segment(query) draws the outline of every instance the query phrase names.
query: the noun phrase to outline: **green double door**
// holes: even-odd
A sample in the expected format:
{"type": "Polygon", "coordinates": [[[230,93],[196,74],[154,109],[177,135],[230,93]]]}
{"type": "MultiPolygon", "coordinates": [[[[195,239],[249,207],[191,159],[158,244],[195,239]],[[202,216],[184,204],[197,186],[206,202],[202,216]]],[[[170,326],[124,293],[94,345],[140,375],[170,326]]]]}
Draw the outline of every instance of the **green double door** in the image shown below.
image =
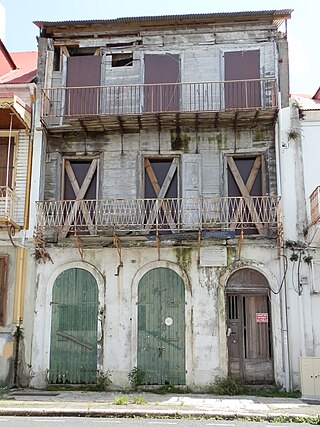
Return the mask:
{"type": "Polygon", "coordinates": [[[51,306],[52,310],[51,336],[49,382],[52,384],[91,384],[96,382],[97,364],[97,333],[98,311],[98,287],[95,279],[92,274],[85,270],[77,268],[72,268],[61,273],[56,280],[53,287],[51,306]]]}
{"type": "Polygon", "coordinates": [[[181,385],[185,384],[185,295],[184,284],[180,276],[171,269],[163,268],[156,268],[145,274],[140,281],[138,291],[138,344],[137,365],[144,373],[144,383],[152,385],[181,385]]]}

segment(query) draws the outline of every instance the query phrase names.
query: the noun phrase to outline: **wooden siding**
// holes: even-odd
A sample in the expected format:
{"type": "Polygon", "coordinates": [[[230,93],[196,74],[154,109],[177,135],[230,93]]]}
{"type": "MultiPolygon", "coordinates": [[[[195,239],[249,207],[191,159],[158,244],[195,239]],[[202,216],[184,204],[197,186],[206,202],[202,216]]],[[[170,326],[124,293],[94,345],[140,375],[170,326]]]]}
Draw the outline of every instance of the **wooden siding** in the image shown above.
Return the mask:
{"type": "Polygon", "coordinates": [[[19,224],[23,224],[24,220],[25,197],[26,193],[27,177],[28,162],[29,146],[29,137],[24,131],[20,132],[18,141],[16,149],[16,160],[15,183],[15,187],[16,195],[18,199],[17,222],[19,224]]]}

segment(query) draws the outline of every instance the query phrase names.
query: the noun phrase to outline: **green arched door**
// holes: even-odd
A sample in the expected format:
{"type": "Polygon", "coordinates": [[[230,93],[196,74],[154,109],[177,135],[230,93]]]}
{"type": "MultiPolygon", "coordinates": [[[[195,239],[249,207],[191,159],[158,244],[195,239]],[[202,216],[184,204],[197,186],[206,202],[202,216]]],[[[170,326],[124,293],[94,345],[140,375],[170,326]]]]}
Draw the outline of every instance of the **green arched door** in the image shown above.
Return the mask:
{"type": "Polygon", "coordinates": [[[163,268],[156,268],[145,274],[140,281],[138,291],[138,343],[137,366],[145,373],[144,384],[185,384],[185,295],[184,284],[180,276],[171,269],[163,268]]]}
{"type": "Polygon", "coordinates": [[[56,280],[53,287],[51,306],[52,310],[51,335],[50,360],[50,369],[49,382],[54,384],[58,383],[71,384],[88,384],[96,382],[97,364],[97,334],[98,312],[98,287],[95,279],[92,274],[85,270],[77,268],[72,268],[61,273],[56,280]]]}

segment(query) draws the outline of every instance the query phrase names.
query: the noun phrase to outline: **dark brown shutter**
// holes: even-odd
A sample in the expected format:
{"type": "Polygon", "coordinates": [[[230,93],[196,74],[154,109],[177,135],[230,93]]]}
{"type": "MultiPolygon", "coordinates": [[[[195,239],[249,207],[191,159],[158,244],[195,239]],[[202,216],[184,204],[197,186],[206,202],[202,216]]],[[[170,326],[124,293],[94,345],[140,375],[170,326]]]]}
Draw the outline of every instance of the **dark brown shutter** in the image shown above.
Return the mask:
{"type": "Polygon", "coordinates": [[[225,66],[225,108],[248,108],[261,107],[260,81],[246,81],[252,79],[260,79],[260,51],[256,50],[247,51],[225,52],[224,56],[225,66]]]}
{"type": "Polygon", "coordinates": [[[6,313],[7,290],[8,272],[8,257],[6,256],[0,256],[0,325],[5,325],[6,313]]]}
{"type": "Polygon", "coordinates": [[[99,110],[100,94],[99,86],[101,85],[101,57],[98,55],[91,55],[89,56],[72,56],[68,58],[67,71],[67,87],[72,89],[68,89],[66,95],[66,114],[71,116],[76,115],[85,115],[98,114],[99,110]]]}
{"type": "Polygon", "coordinates": [[[146,86],[144,96],[144,111],[154,112],[171,111],[177,111],[179,108],[179,85],[175,85],[170,83],[179,83],[180,79],[179,77],[180,73],[179,55],[163,54],[165,55],[145,55],[145,77],[144,75],[145,84],[155,85],[157,86],[146,86]]]}

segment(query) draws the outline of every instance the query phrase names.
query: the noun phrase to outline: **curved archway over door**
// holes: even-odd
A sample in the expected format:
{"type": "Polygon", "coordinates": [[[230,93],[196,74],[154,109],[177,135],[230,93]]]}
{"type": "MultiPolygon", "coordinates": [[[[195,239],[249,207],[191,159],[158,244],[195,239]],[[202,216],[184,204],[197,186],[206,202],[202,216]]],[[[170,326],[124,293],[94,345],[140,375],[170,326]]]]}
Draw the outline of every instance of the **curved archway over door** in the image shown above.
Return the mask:
{"type": "Polygon", "coordinates": [[[271,332],[271,314],[269,298],[269,287],[267,279],[257,271],[250,269],[241,269],[236,272],[229,278],[226,289],[227,297],[226,306],[227,314],[228,357],[229,375],[236,378],[240,378],[249,383],[270,383],[274,382],[272,341],[271,332]]]}
{"type": "Polygon", "coordinates": [[[97,364],[97,333],[98,311],[98,287],[95,279],[90,272],[79,268],[73,268],[65,271],[60,274],[55,281],[53,288],[51,305],[52,309],[51,332],[50,360],[49,383],[78,384],[90,384],[96,382],[97,364]]]}
{"type": "Polygon", "coordinates": [[[185,290],[183,281],[177,273],[170,269],[161,267],[153,269],[146,273],[141,279],[138,286],[138,343],[137,366],[145,373],[144,384],[170,384],[174,385],[179,384],[185,384],[185,290]]]}

